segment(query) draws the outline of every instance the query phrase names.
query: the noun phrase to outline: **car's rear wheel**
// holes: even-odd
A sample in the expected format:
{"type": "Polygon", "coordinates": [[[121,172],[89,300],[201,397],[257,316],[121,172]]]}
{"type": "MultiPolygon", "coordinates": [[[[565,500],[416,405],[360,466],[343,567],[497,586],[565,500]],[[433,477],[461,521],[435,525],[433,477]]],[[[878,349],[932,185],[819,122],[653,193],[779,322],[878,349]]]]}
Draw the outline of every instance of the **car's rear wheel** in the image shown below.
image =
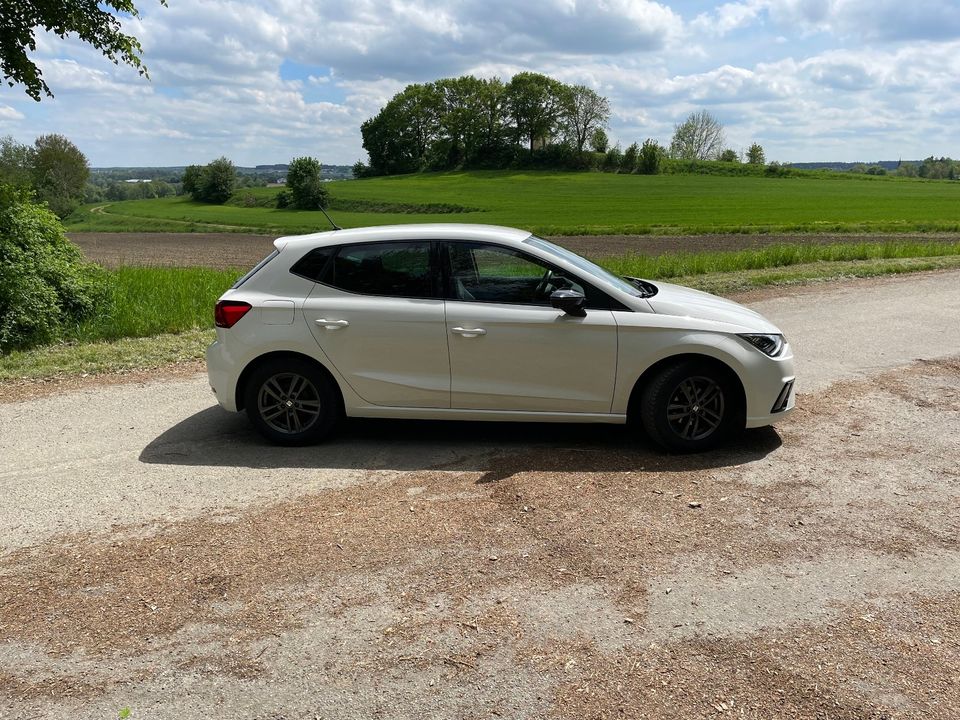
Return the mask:
{"type": "Polygon", "coordinates": [[[318,442],[331,433],[341,413],[336,390],[328,376],[309,361],[297,358],[285,358],[270,361],[255,369],[249,378],[246,386],[245,405],[249,417],[256,429],[267,439],[277,444],[295,446],[318,442]]]}
{"type": "Polygon", "coordinates": [[[714,447],[734,431],[741,416],[740,396],[729,372],[717,365],[706,361],[690,360],[667,366],[654,376],[644,388],[640,400],[640,417],[646,433],[655,443],[673,452],[700,452],[714,447]]]}

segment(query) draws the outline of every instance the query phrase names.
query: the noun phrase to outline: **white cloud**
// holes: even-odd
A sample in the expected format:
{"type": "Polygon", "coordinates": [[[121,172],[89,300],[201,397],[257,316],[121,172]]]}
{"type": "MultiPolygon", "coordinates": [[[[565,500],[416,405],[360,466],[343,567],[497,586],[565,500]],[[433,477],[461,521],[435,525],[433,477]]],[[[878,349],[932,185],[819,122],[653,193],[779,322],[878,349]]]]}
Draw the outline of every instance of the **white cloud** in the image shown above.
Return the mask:
{"type": "Polygon", "coordinates": [[[302,154],[316,154],[325,162],[350,163],[363,155],[358,126],[407,84],[465,73],[507,79],[518,71],[532,70],[591,86],[610,98],[613,109],[611,135],[625,144],[651,136],[667,142],[674,124],[703,106],[725,121],[731,143],[743,147],[755,139],[768,146],[768,157],[784,160],[869,158],[958,153],[960,130],[953,131],[953,118],[960,106],[960,4],[949,0],[743,0],[697,4],[703,12],[685,13],[681,4],[648,0],[526,0],[182,0],[165,8],[144,6],[142,18],[126,20],[127,30],[141,39],[153,82],[146,82],[132,69],[111,64],[81,42],[40,34],[36,56],[57,99],[32,104],[16,89],[7,89],[0,108],[2,127],[27,143],[42,132],[61,132],[73,138],[96,164],[187,164],[225,155],[242,164],[277,162],[302,154]]]}

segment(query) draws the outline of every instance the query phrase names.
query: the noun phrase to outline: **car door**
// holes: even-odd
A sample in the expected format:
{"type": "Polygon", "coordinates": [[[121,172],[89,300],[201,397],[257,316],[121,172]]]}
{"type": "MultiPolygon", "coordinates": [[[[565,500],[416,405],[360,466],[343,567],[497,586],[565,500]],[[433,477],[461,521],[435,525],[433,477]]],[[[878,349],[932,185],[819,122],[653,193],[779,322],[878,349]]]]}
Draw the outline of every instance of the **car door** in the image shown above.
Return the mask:
{"type": "Polygon", "coordinates": [[[444,301],[440,298],[435,245],[427,241],[361,243],[320,250],[300,261],[308,272],[317,276],[318,282],[304,304],[304,316],[316,340],[326,355],[358,395],[371,404],[398,407],[448,408],[450,404],[449,383],[449,360],[444,319],[444,301]]]}
{"type": "Polygon", "coordinates": [[[451,372],[451,407],[459,409],[609,413],[614,391],[617,357],[617,326],[610,309],[602,307],[604,295],[572,275],[518,250],[493,244],[468,242],[447,242],[442,255],[447,277],[446,327],[448,335],[451,372]],[[560,288],[580,290],[588,296],[586,317],[570,316],[550,306],[549,293],[560,288]]]}

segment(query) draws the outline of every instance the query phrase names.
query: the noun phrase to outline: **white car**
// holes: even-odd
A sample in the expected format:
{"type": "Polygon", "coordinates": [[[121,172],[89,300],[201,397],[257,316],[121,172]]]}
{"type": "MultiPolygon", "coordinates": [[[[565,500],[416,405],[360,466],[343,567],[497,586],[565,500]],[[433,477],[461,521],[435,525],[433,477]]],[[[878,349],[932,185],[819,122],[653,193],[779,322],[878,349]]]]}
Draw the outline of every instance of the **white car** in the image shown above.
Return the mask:
{"type": "Polygon", "coordinates": [[[779,329],[757,313],[728,300],[679,286],[618,277],[581,257],[521,230],[491,226],[456,224],[415,224],[332,231],[275,240],[275,250],[225,293],[216,305],[217,339],[206,352],[210,384],[220,404],[229,411],[246,411],[255,427],[270,441],[298,446],[323,439],[342,416],[458,420],[619,423],[637,419],[654,442],[674,452],[705,450],[737,430],[768,425],[788,415],[794,407],[793,353],[779,329]]]}

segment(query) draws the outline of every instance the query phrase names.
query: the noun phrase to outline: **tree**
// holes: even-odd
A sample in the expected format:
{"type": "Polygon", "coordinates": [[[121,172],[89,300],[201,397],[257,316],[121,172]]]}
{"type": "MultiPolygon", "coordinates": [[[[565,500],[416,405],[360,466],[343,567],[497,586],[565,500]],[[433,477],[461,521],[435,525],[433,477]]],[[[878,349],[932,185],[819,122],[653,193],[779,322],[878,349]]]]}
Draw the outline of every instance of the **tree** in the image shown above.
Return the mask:
{"type": "Polygon", "coordinates": [[[29,187],[32,183],[33,148],[15,141],[13,137],[7,136],[0,139],[0,182],[19,187],[29,187]]]}
{"type": "Polygon", "coordinates": [[[593,132],[606,126],[610,116],[610,107],[608,99],[601,96],[593,90],[583,85],[573,85],[569,91],[569,104],[565,114],[565,121],[571,143],[575,146],[578,152],[582,152],[585,145],[593,132]]]}
{"type": "Polygon", "coordinates": [[[203,174],[203,167],[198,165],[190,165],[185,168],[182,179],[182,190],[184,194],[188,194],[197,199],[200,193],[201,181],[203,174]]]}
{"type": "Polygon", "coordinates": [[[593,151],[600,153],[606,153],[609,143],[608,137],[605,131],[601,128],[596,128],[590,136],[590,145],[593,151]]]}
{"type": "Polygon", "coordinates": [[[558,133],[565,110],[569,105],[570,90],[566,85],[539,73],[523,72],[514,76],[506,87],[506,103],[513,125],[516,142],[527,142],[531,155],[538,142],[546,146],[558,133]]]}
{"type": "Polygon", "coordinates": [[[29,189],[0,184],[0,352],[27,347],[57,339],[64,328],[78,323],[104,305],[107,299],[106,278],[102,270],[84,260],[81,251],[67,240],[61,224],[50,210],[32,200],[29,189]]]}
{"type": "Polygon", "coordinates": [[[52,134],[37,137],[32,154],[32,183],[39,200],[47,202],[50,208],[61,218],[70,214],[83,200],[86,183],[89,177],[89,167],[86,157],[72,142],[62,135],[52,134]]]}
{"type": "Polygon", "coordinates": [[[748,164],[757,165],[766,165],[764,149],[758,142],[753,142],[747,151],[747,160],[748,164]]]}
{"type": "Polygon", "coordinates": [[[193,199],[198,201],[217,204],[223,204],[228,200],[233,192],[236,182],[236,172],[235,167],[229,159],[221,157],[205,166],[190,166],[185,169],[183,181],[184,190],[190,194],[193,199]]]}
{"type": "Polygon", "coordinates": [[[724,149],[718,157],[719,161],[731,163],[737,163],[741,161],[736,151],[732,149],[724,149]]]}
{"type": "Polygon", "coordinates": [[[287,175],[287,188],[290,194],[290,203],[294,208],[304,210],[314,210],[327,206],[328,193],[321,181],[321,162],[311,157],[299,157],[293,159],[289,165],[287,175]]]}
{"type": "MultiPolygon", "coordinates": [[[[104,56],[116,64],[123,63],[137,69],[140,75],[149,77],[141,59],[142,47],[136,37],[123,33],[119,15],[140,16],[133,0],[61,0],[53,3],[48,0],[3,0],[0,4],[0,69],[8,85],[23,84],[27,95],[39,102],[42,94],[54,97],[36,64],[27,55],[36,50],[35,31],[40,28],[64,38],[72,34],[101,51],[104,56]]],[[[166,0],[160,0],[161,5],[166,5],[166,0]]]]}
{"type": "Polygon", "coordinates": [[[656,141],[652,139],[646,139],[641,147],[638,158],[637,169],[638,173],[651,175],[659,173],[662,160],[666,154],[666,150],[656,141]]]}
{"type": "Polygon", "coordinates": [[[695,160],[709,160],[716,159],[722,151],[725,140],[723,127],[719,120],[704,109],[690,114],[684,122],[676,126],[670,149],[671,156],[678,159],[695,160]]]}

